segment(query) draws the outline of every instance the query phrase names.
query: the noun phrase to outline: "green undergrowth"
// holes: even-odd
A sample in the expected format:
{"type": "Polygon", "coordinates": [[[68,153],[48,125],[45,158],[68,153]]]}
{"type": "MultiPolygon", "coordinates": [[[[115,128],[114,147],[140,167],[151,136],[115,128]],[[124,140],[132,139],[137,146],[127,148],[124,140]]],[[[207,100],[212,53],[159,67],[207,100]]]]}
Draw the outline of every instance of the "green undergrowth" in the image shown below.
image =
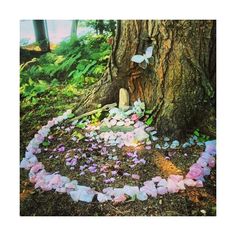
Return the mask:
{"type": "Polygon", "coordinates": [[[80,95],[84,93],[84,88],[87,88],[99,80],[104,72],[106,67],[111,50],[111,45],[107,42],[111,34],[96,35],[98,34],[88,34],[78,38],[72,38],[68,41],[64,41],[53,50],[50,52],[26,62],[20,65],[20,87],[21,125],[27,127],[29,124],[31,128],[38,123],[56,116],[68,109],[77,107],[80,95]]]}

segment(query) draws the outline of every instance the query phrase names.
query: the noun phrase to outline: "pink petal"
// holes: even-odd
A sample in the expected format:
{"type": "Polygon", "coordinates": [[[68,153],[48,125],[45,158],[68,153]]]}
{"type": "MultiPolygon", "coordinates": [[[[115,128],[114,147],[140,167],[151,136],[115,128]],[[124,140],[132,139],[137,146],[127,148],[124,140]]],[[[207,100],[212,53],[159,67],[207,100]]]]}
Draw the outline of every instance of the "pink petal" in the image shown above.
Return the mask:
{"type": "Polygon", "coordinates": [[[174,181],[170,178],[168,178],[167,184],[167,188],[169,193],[175,193],[179,191],[179,190],[175,181],[174,181]]]}
{"type": "Polygon", "coordinates": [[[127,199],[125,195],[123,194],[119,196],[118,196],[113,199],[114,202],[117,203],[123,202],[127,199]]]}
{"type": "Polygon", "coordinates": [[[196,183],[196,187],[203,187],[203,182],[201,180],[197,180],[196,183]]]}
{"type": "Polygon", "coordinates": [[[40,162],[38,163],[36,163],[33,167],[32,165],[31,172],[36,173],[40,170],[43,169],[44,169],[44,165],[40,162]]]}
{"type": "Polygon", "coordinates": [[[168,192],[166,187],[158,187],[157,190],[157,194],[162,195],[166,194],[168,192]]]}
{"type": "Polygon", "coordinates": [[[196,186],[196,182],[194,180],[186,178],[186,179],[183,180],[186,185],[189,186],[193,186],[191,187],[196,186]]]}
{"type": "Polygon", "coordinates": [[[175,182],[177,183],[178,182],[182,180],[183,180],[183,176],[179,175],[170,175],[169,178],[175,182]]]}
{"type": "Polygon", "coordinates": [[[132,176],[131,177],[136,180],[139,180],[140,178],[141,177],[137,174],[132,174],[132,176]]]}
{"type": "Polygon", "coordinates": [[[152,181],[155,183],[159,182],[162,178],[159,176],[155,176],[157,177],[154,177],[153,176],[152,181]]]}

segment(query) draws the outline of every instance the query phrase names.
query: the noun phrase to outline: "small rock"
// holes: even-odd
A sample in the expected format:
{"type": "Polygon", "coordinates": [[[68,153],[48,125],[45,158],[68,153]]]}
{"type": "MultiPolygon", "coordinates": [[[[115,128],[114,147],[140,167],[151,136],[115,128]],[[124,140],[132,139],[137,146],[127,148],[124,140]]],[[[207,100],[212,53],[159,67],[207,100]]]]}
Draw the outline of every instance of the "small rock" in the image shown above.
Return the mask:
{"type": "Polygon", "coordinates": [[[151,145],[151,141],[149,139],[147,142],[146,140],[146,145],[151,145]]]}
{"type": "Polygon", "coordinates": [[[170,138],[166,137],[164,137],[164,141],[166,142],[170,141],[170,138]]]}
{"type": "Polygon", "coordinates": [[[158,139],[159,138],[155,136],[151,136],[151,138],[153,141],[157,141],[158,139]]]}
{"type": "MultiPolygon", "coordinates": [[[[152,136],[158,133],[157,132],[156,130],[153,131],[149,133],[152,135],[152,136]]],[[[146,128],[146,130],[147,130],[147,129],[146,128]]]]}
{"type": "Polygon", "coordinates": [[[184,148],[191,147],[191,144],[187,142],[183,144],[182,147],[184,148]]]}
{"type": "MultiPolygon", "coordinates": [[[[147,127],[145,130],[148,132],[154,131],[155,129],[154,127],[147,127]]],[[[155,132],[156,132],[157,131],[155,131],[155,132]]]]}
{"type": "Polygon", "coordinates": [[[115,124],[118,126],[122,126],[126,123],[124,121],[120,121],[115,124]]]}
{"type": "Polygon", "coordinates": [[[129,106],[129,95],[128,91],[124,88],[121,88],[119,91],[119,109],[124,110],[124,111],[128,110],[129,106]]]}
{"type": "Polygon", "coordinates": [[[206,215],[206,211],[203,209],[199,211],[204,215],[206,215]]]}
{"type": "Polygon", "coordinates": [[[189,138],[189,143],[192,145],[194,145],[194,139],[193,138],[189,138]]]}
{"type": "Polygon", "coordinates": [[[166,142],[165,142],[163,147],[162,145],[162,149],[166,149],[169,148],[169,144],[166,142]]]}
{"type": "Polygon", "coordinates": [[[111,119],[109,123],[110,123],[111,127],[112,126],[116,125],[117,121],[116,119],[111,119]]]}
{"type": "Polygon", "coordinates": [[[200,146],[204,146],[204,143],[200,142],[197,142],[197,145],[200,146]]]}
{"type": "Polygon", "coordinates": [[[176,146],[176,147],[180,145],[179,141],[177,140],[175,140],[171,143],[176,146]]]}
{"type": "Polygon", "coordinates": [[[157,149],[161,149],[161,146],[158,144],[156,144],[155,147],[157,149]]]}
{"type": "Polygon", "coordinates": [[[92,176],[91,179],[92,181],[96,181],[96,177],[94,176],[92,176]]]}

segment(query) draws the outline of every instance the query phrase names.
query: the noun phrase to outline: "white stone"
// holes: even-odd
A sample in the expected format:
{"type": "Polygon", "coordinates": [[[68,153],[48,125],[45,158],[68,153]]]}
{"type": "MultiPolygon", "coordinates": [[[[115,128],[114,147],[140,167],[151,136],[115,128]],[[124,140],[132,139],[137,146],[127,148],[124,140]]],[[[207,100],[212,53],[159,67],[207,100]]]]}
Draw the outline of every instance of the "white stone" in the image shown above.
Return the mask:
{"type": "Polygon", "coordinates": [[[128,110],[129,108],[129,94],[127,90],[123,88],[121,88],[119,92],[119,108],[124,111],[128,110]]]}

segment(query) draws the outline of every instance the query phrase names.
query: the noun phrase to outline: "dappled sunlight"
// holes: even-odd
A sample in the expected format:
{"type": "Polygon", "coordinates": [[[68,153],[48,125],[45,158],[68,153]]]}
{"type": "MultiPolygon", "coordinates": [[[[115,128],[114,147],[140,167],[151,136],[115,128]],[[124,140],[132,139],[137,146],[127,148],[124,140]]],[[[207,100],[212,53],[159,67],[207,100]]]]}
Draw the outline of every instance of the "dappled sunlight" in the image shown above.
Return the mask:
{"type": "Polygon", "coordinates": [[[177,21],[141,20],[137,21],[91,20],[71,20],[61,21],[33,20],[21,22],[30,25],[31,35],[27,33],[28,39],[21,36],[20,49],[20,123],[20,169],[20,199],[21,211],[23,215],[175,215],[214,215],[216,182],[215,174],[216,154],[216,137],[204,131],[209,122],[215,131],[214,82],[208,80],[208,75],[200,79],[201,75],[197,69],[201,67],[209,71],[210,79],[214,77],[215,64],[214,44],[215,21],[191,21],[183,20],[177,21]],[[211,58],[210,62],[206,61],[202,66],[206,58],[211,58]],[[169,33],[168,39],[165,32],[169,33]]]}
{"type": "Polygon", "coordinates": [[[164,155],[157,151],[154,151],[153,156],[154,156],[153,159],[154,163],[160,170],[163,177],[168,177],[170,175],[183,175],[183,171],[175,166],[171,161],[166,159],[164,155]]]}
{"type": "Polygon", "coordinates": [[[206,207],[209,203],[209,201],[214,204],[216,204],[216,197],[211,194],[209,194],[206,190],[206,189],[190,189],[186,191],[186,195],[192,202],[200,204],[202,207],[206,207]]]}

